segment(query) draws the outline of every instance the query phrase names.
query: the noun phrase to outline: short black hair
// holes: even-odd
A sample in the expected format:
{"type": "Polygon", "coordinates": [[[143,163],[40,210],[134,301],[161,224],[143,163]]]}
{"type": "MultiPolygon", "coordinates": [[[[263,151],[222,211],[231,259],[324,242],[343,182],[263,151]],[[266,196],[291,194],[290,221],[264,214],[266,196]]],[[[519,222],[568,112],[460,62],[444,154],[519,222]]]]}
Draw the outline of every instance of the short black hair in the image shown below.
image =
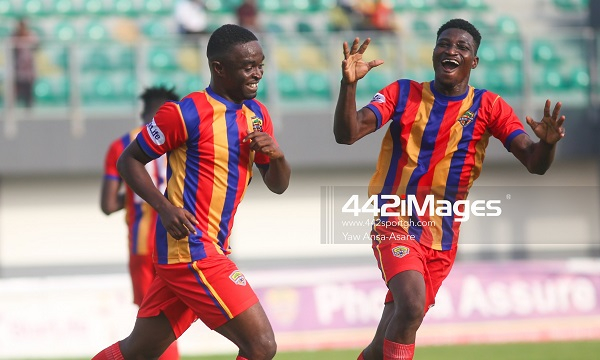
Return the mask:
{"type": "Polygon", "coordinates": [[[220,27],[213,32],[208,42],[206,53],[209,60],[219,59],[229,52],[232,47],[239,44],[243,44],[258,40],[254,33],[247,29],[238,25],[232,24],[227,24],[220,27]]]}
{"type": "Polygon", "coordinates": [[[140,97],[144,103],[144,106],[147,107],[151,106],[154,102],[164,102],[168,100],[177,101],[181,99],[176,92],[174,87],[168,88],[164,85],[155,86],[146,88],[140,97]]]}
{"type": "Polygon", "coordinates": [[[439,28],[437,32],[437,40],[441,33],[448,29],[454,29],[454,28],[463,30],[469,33],[473,37],[475,44],[475,52],[476,54],[482,39],[481,35],[479,31],[476,27],[466,20],[455,18],[457,19],[452,19],[448,21],[439,28]]]}

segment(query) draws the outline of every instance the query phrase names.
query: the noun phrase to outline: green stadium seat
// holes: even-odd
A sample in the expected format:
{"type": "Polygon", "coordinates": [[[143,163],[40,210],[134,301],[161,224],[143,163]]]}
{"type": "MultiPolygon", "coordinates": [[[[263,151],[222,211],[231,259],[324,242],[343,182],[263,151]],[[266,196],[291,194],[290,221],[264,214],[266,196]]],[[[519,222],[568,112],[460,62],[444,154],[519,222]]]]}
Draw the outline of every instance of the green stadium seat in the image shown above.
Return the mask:
{"type": "Polygon", "coordinates": [[[304,21],[298,21],[296,24],[296,31],[300,33],[314,33],[315,31],[314,27],[310,22],[304,21]]]}
{"type": "Polygon", "coordinates": [[[130,101],[135,102],[139,95],[139,91],[137,85],[137,80],[134,74],[130,73],[123,76],[119,76],[120,81],[119,88],[119,93],[121,98],[125,101],[130,101]]]}
{"type": "Polygon", "coordinates": [[[487,10],[489,7],[485,2],[484,0],[465,0],[466,6],[466,10],[473,11],[480,11],[487,10]]]}
{"type": "Polygon", "coordinates": [[[171,14],[172,10],[168,3],[162,0],[143,0],[143,11],[148,14],[157,15],[164,15],[171,14]]]}
{"type": "Polygon", "coordinates": [[[235,13],[236,9],[242,2],[242,0],[206,0],[205,3],[208,12],[215,13],[227,13],[231,14],[235,13]]]}
{"type": "Polygon", "coordinates": [[[430,0],[407,0],[407,2],[405,5],[405,10],[412,11],[430,11],[434,6],[430,0]]]}
{"type": "MultiPolygon", "coordinates": [[[[578,11],[587,11],[589,8],[589,0],[551,0],[554,6],[561,11],[577,12],[578,11]]],[[[596,1],[592,0],[590,1],[596,1]]]]}
{"type": "Polygon", "coordinates": [[[463,9],[467,6],[466,1],[467,0],[437,0],[437,7],[442,9],[453,10],[459,10],[463,9]]]}
{"type": "Polygon", "coordinates": [[[110,56],[108,54],[106,48],[92,48],[85,52],[82,66],[84,70],[89,71],[104,71],[111,70],[113,67],[110,56]]]}
{"type": "Polygon", "coordinates": [[[114,0],[113,7],[113,12],[115,15],[132,17],[139,14],[139,10],[133,0],[114,0]]]}
{"type": "Polygon", "coordinates": [[[520,31],[519,26],[517,20],[512,17],[508,16],[499,16],[496,21],[496,27],[497,33],[503,36],[518,36],[520,31]]]}
{"type": "Polygon", "coordinates": [[[150,39],[156,39],[163,38],[170,35],[174,31],[171,31],[163,21],[159,18],[152,17],[146,21],[141,25],[141,31],[144,36],[150,39]]]}
{"type": "Polygon", "coordinates": [[[183,97],[184,96],[192,92],[194,92],[202,90],[205,88],[205,84],[202,81],[201,77],[197,74],[186,74],[185,79],[186,77],[186,79],[181,90],[179,95],[183,97]]]}
{"type": "Polygon", "coordinates": [[[567,89],[567,83],[565,82],[561,73],[557,68],[546,68],[542,73],[542,78],[538,82],[536,87],[538,91],[542,92],[547,91],[563,91],[567,89]]]}
{"type": "Polygon", "coordinates": [[[44,3],[42,0],[25,0],[23,3],[22,7],[22,11],[25,16],[29,17],[33,17],[45,15],[47,12],[45,8],[44,3]]]}
{"type": "Polygon", "coordinates": [[[34,84],[34,95],[37,103],[48,105],[66,105],[69,101],[69,83],[65,77],[39,77],[34,84]]]}
{"type": "Polygon", "coordinates": [[[76,15],[80,13],[75,4],[75,0],[56,0],[53,2],[53,7],[52,11],[53,11],[55,15],[66,16],[72,16],[76,15]]]}
{"type": "Polygon", "coordinates": [[[523,61],[524,52],[523,47],[520,41],[516,40],[517,41],[508,41],[506,44],[504,54],[505,52],[505,56],[503,59],[505,62],[520,63],[523,61]]]}
{"type": "Polygon", "coordinates": [[[266,13],[270,13],[285,12],[286,8],[283,6],[282,1],[278,0],[258,0],[257,3],[260,11],[266,13]]]}
{"type": "Polygon", "coordinates": [[[19,16],[19,12],[16,10],[14,5],[12,1],[10,0],[0,0],[0,17],[15,17],[19,16]]]}
{"type": "Polygon", "coordinates": [[[175,54],[174,49],[170,48],[160,47],[155,47],[150,49],[148,55],[148,65],[151,70],[156,71],[171,71],[176,70],[179,68],[177,60],[175,54]]]}
{"type": "Polygon", "coordinates": [[[101,0],[84,0],[84,8],[85,12],[89,15],[100,15],[109,12],[105,5],[106,3],[101,0]]]}
{"type": "Polygon", "coordinates": [[[88,77],[82,81],[82,89],[84,90],[83,97],[84,104],[95,104],[113,102],[114,100],[119,98],[119,93],[116,85],[112,78],[108,76],[95,76],[91,77],[88,77]]]}
{"type": "Polygon", "coordinates": [[[328,73],[324,72],[311,72],[306,73],[303,77],[305,80],[305,94],[308,96],[318,97],[320,98],[329,99],[331,95],[330,82],[328,73]]]}
{"type": "Polygon", "coordinates": [[[532,50],[533,60],[538,63],[553,63],[560,62],[561,60],[556,51],[554,45],[550,41],[542,40],[537,40],[532,44],[533,49],[532,50]]]}
{"type": "Polygon", "coordinates": [[[301,88],[299,83],[292,73],[280,73],[277,78],[277,88],[279,93],[282,98],[287,99],[299,99],[302,94],[301,88]]]}
{"type": "Polygon", "coordinates": [[[488,42],[482,42],[478,50],[477,54],[481,61],[485,62],[487,64],[492,64],[498,61],[498,56],[496,48],[491,44],[488,42]]]}
{"type": "Polygon", "coordinates": [[[8,24],[2,23],[0,23],[0,39],[3,39],[10,36],[12,32],[12,28],[9,27],[8,24]]]}
{"type": "Polygon", "coordinates": [[[98,21],[93,21],[86,25],[85,34],[87,39],[96,41],[101,40],[106,40],[110,38],[109,33],[106,27],[102,22],[98,21]]]}
{"type": "Polygon", "coordinates": [[[422,36],[430,36],[433,32],[433,30],[431,26],[427,20],[421,19],[415,19],[412,23],[412,29],[417,35],[422,36]]]}
{"type": "Polygon", "coordinates": [[[133,71],[135,66],[135,50],[131,47],[123,47],[117,51],[117,54],[115,58],[115,68],[122,70],[129,70],[133,71]]]}
{"type": "Polygon", "coordinates": [[[77,36],[77,31],[73,23],[69,22],[62,22],[57,24],[54,30],[54,38],[64,42],[76,40],[77,36]]]}
{"type": "Polygon", "coordinates": [[[568,84],[570,88],[577,89],[588,89],[591,83],[590,75],[588,69],[583,66],[578,66],[571,69],[568,79],[568,84]]]}

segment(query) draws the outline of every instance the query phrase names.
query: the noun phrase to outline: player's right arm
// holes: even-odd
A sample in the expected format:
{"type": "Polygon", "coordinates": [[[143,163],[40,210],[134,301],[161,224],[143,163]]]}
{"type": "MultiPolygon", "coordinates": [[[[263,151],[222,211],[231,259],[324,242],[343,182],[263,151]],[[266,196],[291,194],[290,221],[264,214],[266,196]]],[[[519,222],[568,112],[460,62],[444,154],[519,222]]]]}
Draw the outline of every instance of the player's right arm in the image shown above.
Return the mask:
{"type": "Polygon", "coordinates": [[[359,38],[355,38],[351,48],[349,48],[348,43],[344,42],[343,46],[344,58],[342,62],[342,79],[340,87],[340,91],[334,115],[334,134],[337,143],[344,144],[351,144],[355,142],[366,135],[375,131],[377,124],[377,119],[374,113],[370,110],[364,108],[358,111],[356,109],[356,92],[357,82],[361,79],[373,68],[383,64],[383,60],[374,60],[367,62],[361,58],[371,41],[368,37],[359,48],[359,38]]]}
{"type": "Polygon", "coordinates": [[[124,208],[125,200],[125,194],[121,191],[122,180],[118,173],[116,166],[117,161],[122,151],[122,146],[120,139],[114,141],[110,146],[105,156],[104,167],[104,173],[102,181],[100,203],[100,207],[104,214],[109,215],[124,208]]]}

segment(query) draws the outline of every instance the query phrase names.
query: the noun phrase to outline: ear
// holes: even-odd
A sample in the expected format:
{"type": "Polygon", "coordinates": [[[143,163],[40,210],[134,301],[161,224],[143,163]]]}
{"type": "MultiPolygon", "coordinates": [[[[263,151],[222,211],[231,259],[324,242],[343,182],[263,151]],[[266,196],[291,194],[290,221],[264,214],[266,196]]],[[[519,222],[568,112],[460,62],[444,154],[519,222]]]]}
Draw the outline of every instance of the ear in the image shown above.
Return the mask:
{"type": "Polygon", "coordinates": [[[475,56],[473,61],[472,68],[473,69],[475,69],[477,67],[479,60],[480,59],[476,56],[475,56]]]}
{"type": "Polygon", "coordinates": [[[221,62],[217,60],[213,60],[211,63],[211,67],[215,75],[223,77],[225,72],[225,68],[224,66],[221,62]]]}

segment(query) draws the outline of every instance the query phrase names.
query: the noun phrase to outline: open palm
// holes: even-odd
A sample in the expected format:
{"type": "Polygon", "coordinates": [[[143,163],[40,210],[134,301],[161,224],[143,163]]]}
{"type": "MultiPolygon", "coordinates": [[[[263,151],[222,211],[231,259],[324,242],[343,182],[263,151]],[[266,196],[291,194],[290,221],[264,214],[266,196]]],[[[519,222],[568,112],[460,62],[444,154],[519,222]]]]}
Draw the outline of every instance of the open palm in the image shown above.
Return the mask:
{"type": "Polygon", "coordinates": [[[359,39],[358,37],[354,39],[351,49],[346,41],[343,44],[344,59],[342,62],[342,72],[344,81],[348,83],[354,83],[361,79],[373,68],[383,64],[383,60],[374,60],[367,62],[363,60],[363,55],[367,48],[370,42],[370,38],[368,38],[359,46],[359,39]]]}
{"type": "Polygon", "coordinates": [[[540,122],[537,122],[527,115],[526,120],[527,122],[539,139],[551,145],[556,144],[559,140],[563,138],[565,134],[565,128],[562,126],[565,120],[565,115],[560,116],[560,110],[562,105],[559,101],[555,106],[553,111],[550,115],[550,108],[551,104],[550,100],[546,100],[544,111],[544,116],[540,122]]]}

